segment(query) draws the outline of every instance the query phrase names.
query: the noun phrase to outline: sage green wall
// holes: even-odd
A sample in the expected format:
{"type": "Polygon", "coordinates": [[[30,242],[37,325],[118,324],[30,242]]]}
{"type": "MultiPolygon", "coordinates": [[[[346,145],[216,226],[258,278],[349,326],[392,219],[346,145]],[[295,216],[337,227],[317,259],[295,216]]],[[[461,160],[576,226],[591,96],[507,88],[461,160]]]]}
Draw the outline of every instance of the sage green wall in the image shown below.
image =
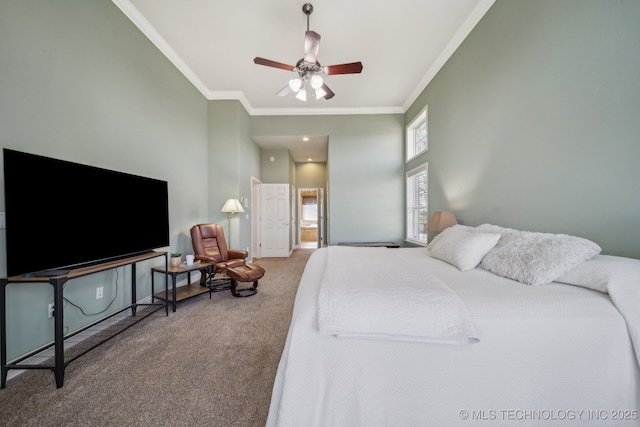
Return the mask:
{"type": "Polygon", "coordinates": [[[262,183],[281,183],[288,183],[294,186],[294,181],[291,170],[295,165],[290,153],[288,149],[262,149],[261,153],[262,179],[262,183]]]}
{"type": "Polygon", "coordinates": [[[257,136],[310,134],[317,135],[329,135],[329,163],[331,167],[328,176],[328,244],[336,244],[343,241],[368,240],[380,240],[402,242],[404,238],[404,160],[403,155],[404,115],[399,114],[383,115],[301,116],[254,116],[251,120],[252,134],[257,136]]]}
{"type": "Polygon", "coordinates": [[[498,0],[406,113],[407,124],[427,103],[429,115],[429,152],[411,165],[425,160],[429,162],[429,211],[452,209],[463,224],[475,225],[487,222],[534,231],[561,232],[589,238],[601,245],[604,253],[640,258],[640,169],[637,164],[640,159],[640,2],[633,0],[611,2],[599,0],[498,0]]]}
{"type": "Polygon", "coordinates": [[[239,235],[239,241],[236,248],[249,251],[249,259],[254,258],[251,249],[251,220],[252,216],[251,203],[252,178],[260,180],[262,175],[261,168],[261,150],[251,137],[251,118],[247,111],[239,103],[239,122],[240,126],[239,139],[239,163],[238,174],[239,178],[238,193],[238,197],[246,197],[248,201],[243,214],[239,214],[238,218],[239,232],[235,235],[239,235]]]}
{"type": "Polygon", "coordinates": [[[247,249],[251,247],[251,223],[247,216],[251,214],[250,207],[245,208],[245,213],[234,214],[229,221],[227,214],[220,211],[228,198],[240,199],[241,195],[250,198],[251,192],[251,177],[260,179],[261,174],[260,155],[260,149],[250,137],[250,116],[244,108],[238,101],[231,101],[209,101],[209,139],[208,170],[209,194],[204,196],[209,200],[209,222],[223,224],[229,247],[236,249],[247,249]],[[230,237],[228,232],[229,222],[231,227],[230,237]]]}
{"type": "Polygon", "coordinates": [[[325,162],[300,162],[296,164],[296,188],[325,188],[327,177],[326,170],[327,166],[325,162]]]}
{"type": "MultiPolygon", "coordinates": [[[[207,195],[210,189],[207,183],[207,101],[110,0],[57,0],[53,2],[34,0],[0,1],[0,146],[168,181],[171,247],[166,250],[190,252],[189,226],[207,219],[207,195]]],[[[10,359],[50,342],[53,337],[53,319],[47,319],[47,305],[54,301],[50,285],[17,286],[12,284],[7,287],[7,352],[10,359]]],[[[67,282],[64,295],[90,313],[103,311],[111,299],[116,299],[108,311],[114,311],[130,301],[130,267],[67,282]],[[104,286],[104,299],[95,300],[96,286],[104,286]]],[[[72,331],[104,315],[86,316],[67,304],[64,318],[65,330],[72,331]]],[[[164,262],[159,258],[138,265],[138,298],[150,295],[150,266],[164,262]]],[[[6,276],[5,251],[5,230],[0,230],[0,276],[6,276]]],[[[44,256],[55,249],[55,242],[38,241],[34,256],[44,256]]],[[[97,223],[95,229],[84,232],[100,245],[100,227],[97,223]]],[[[65,193],[65,197],[82,197],[83,183],[77,188],[65,193]]],[[[4,185],[0,182],[0,211],[4,211],[4,185]]],[[[63,201],[59,207],[43,207],[42,215],[55,208],[65,209],[63,201]]],[[[34,180],[47,179],[34,171],[34,180]]]]}

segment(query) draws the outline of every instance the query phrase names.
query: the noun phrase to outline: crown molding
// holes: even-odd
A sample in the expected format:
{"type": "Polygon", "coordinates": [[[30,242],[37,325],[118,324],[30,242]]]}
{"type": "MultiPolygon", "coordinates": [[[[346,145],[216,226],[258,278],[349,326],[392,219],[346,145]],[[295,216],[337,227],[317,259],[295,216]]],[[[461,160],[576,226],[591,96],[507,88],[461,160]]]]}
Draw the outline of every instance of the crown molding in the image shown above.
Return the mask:
{"type": "Polygon", "coordinates": [[[279,115],[363,115],[386,114],[404,114],[403,107],[396,107],[366,108],[360,108],[356,107],[352,108],[278,108],[256,109],[249,111],[250,115],[256,116],[279,115]]]}
{"type": "Polygon", "coordinates": [[[358,107],[350,108],[259,108],[253,108],[242,91],[208,91],[205,95],[208,101],[229,100],[234,100],[239,101],[246,110],[252,116],[289,115],[355,115],[378,114],[403,114],[404,110],[401,106],[376,108],[362,108],[358,107]]]}
{"type": "Polygon", "coordinates": [[[207,91],[204,95],[208,101],[225,100],[234,100],[240,102],[247,112],[251,115],[252,106],[247,99],[242,91],[207,91]]]}

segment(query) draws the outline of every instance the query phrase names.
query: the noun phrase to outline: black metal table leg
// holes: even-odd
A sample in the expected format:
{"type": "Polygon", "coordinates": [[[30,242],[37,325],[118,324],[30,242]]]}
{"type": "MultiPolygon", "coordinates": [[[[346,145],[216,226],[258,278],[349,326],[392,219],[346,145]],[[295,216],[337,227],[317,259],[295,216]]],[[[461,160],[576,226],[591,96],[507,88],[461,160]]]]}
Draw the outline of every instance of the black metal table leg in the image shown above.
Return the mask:
{"type": "Polygon", "coordinates": [[[173,312],[176,312],[176,306],[177,302],[176,300],[177,296],[176,287],[176,282],[177,276],[176,274],[172,274],[172,300],[172,308],[173,312]]]}
{"type": "Polygon", "coordinates": [[[135,317],[136,315],[137,305],[136,286],[137,288],[136,277],[136,264],[134,263],[135,264],[131,264],[131,276],[132,274],[131,280],[131,284],[132,288],[131,293],[131,299],[132,297],[131,304],[132,316],[135,317]]]}
{"type": "Polygon", "coordinates": [[[7,358],[6,345],[6,309],[5,305],[6,297],[5,295],[6,291],[6,286],[9,282],[5,279],[0,279],[0,307],[1,313],[0,317],[1,339],[0,343],[1,349],[0,364],[1,362],[1,381],[0,388],[5,389],[8,370],[6,367],[7,358]]]}
{"type": "MultiPolygon", "coordinates": [[[[167,253],[166,252],[164,256],[165,262],[165,273],[164,271],[165,279],[165,306],[166,316],[170,315],[169,314],[168,289],[169,283],[168,278],[168,274],[169,262],[167,253]]],[[[153,272],[152,270],[152,274],[153,276],[153,272]]]]}
{"type": "MultiPolygon", "coordinates": [[[[205,274],[204,273],[205,279],[206,282],[207,277],[213,275],[213,264],[210,264],[207,268],[205,274]]],[[[212,291],[213,289],[211,280],[208,281],[209,294],[209,298],[212,299],[212,291]]]]}
{"type": "Polygon", "coordinates": [[[63,297],[63,287],[67,280],[67,277],[61,277],[57,278],[52,278],[49,283],[53,286],[54,296],[54,346],[55,362],[54,371],[57,388],[61,388],[64,383],[65,362],[64,357],[64,320],[63,297]]]}

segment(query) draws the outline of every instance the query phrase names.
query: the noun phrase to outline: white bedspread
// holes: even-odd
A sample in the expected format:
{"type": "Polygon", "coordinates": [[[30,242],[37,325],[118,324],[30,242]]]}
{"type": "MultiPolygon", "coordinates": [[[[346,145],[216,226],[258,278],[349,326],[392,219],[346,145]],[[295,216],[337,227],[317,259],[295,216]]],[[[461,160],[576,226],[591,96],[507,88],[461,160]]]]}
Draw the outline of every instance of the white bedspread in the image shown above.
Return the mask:
{"type": "Polygon", "coordinates": [[[583,263],[556,281],[608,293],[614,304],[626,321],[630,337],[634,345],[637,360],[640,365],[640,260],[622,257],[602,255],[597,255],[588,261],[583,263]]]}
{"type": "MultiPolygon", "coordinates": [[[[625,320],[607,294],[577,286],[555,283],[540,287],[524,285],[480,269],[463,272],[448,264],[430,257],[427,249],[399,248],[399,255],[427,265],[432,273],[451,288],[466,305],[481,339],[472,345],[448,345],[415,342],[341,338],[320,334],[318,327],[318,297],[327,259],[327,249],[318,249],[312,254],[302,277],[296,298],[290,329],[275,380],[267,426],[293,427],[388,426],[568,426],[638,426],[640,403],[640,374],[625,320]]],[[[638,307],[636,300],[624,303],[638,307]]]]}
{"type": "Polygon", "coordinates": [[[456,344],[466,344],[478,341],[475,327],[465,305],[455,293],[439,279],[428,271],[426,264],[417,264],[401,256],[399,250],[383,248],[357,248],[345,246],[327,247],[327,264],[320,287],[318,302],[318,314],[319,330],[321,334],[332,334],[342,337],[380,339],[456,344]]]}

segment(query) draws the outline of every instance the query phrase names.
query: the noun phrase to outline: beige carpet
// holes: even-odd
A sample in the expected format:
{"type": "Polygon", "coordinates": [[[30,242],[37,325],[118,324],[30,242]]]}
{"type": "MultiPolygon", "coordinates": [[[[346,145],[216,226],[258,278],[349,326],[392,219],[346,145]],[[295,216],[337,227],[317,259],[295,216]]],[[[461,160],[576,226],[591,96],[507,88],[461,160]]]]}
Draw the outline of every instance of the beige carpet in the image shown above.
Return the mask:
{"type": "Polygon", "coordinates": [[[0,390],[0,425],[7,426],[265,426],[274,378],[285,341],[299,280],[311,250],[296,250],[290,258],[268,258],[253,261],[267,269],[256,295],[248,298],[234,298],[227,292],[214,293],[211,301],[206,294],[178,303],[177,311],[166,316],[160,311],[68,365],[66,370],[64,387],[56,390],[53,372],[49,370],[30,370],[8,381],[5,389],[0,390]]]}

